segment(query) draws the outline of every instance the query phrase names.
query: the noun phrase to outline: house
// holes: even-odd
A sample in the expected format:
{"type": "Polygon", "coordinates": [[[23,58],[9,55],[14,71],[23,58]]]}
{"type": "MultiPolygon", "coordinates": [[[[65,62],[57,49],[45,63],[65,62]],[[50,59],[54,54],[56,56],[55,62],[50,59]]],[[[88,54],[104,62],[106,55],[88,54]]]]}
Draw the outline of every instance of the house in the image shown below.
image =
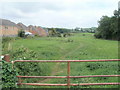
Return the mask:
{"type": "Polygon", "coordinates": [[[43,36],[48,36],[48,34],[46,30],[39,26],[37,26],[29,25],[28,27],[28,31],[34,34],[34,35],[43,36]]]}
{"type": "Polygon", "coordinates": [[[10,21],[11,20],[1,19],[0,20],[1,24],[0,22],[0,36],[5,36],[14,37],[18,35],[18,31],[19,31],[18,27],[15,23],[10,21]]]}
{"type": "Polygon", "coordinates": [[[28,27],[28,31],[34,34],[34,35],[38,35],[39,34],[35,27],[33,25],[29,25],[28,27]]]}
{"type": "Polygon", "coordinates": [[[38,26],[37,29],[39,33],[40,36],[48,36],[48,30],[43,29],[42,27],[38,26]]]}
{"type": "Polygon", "coordinates": [[[19,23],[17,25],[19,29],[19,30],[23,30],[26,31],[27,30],[27,26],[23,25],[25,24],[19,23]]]}
{"type": "Polygon", "coordinates": [[[32,35],[44,36],[48,36],[48,32],[47,34],[46,29],[45,31],[42,27],[38,26],[29,25],[28,27],[21,23],[19,23],[17,24],[9,20],[4,19],[0,19],[0,23],[1,21],[0,26],[0,36],[6,36],[4,37],[9,36],[9,37],[18,36],[18,32],[21,30],[25,31],[28,35],[28,31],[30,36],[31,35],[34,34],[32,35]]]}

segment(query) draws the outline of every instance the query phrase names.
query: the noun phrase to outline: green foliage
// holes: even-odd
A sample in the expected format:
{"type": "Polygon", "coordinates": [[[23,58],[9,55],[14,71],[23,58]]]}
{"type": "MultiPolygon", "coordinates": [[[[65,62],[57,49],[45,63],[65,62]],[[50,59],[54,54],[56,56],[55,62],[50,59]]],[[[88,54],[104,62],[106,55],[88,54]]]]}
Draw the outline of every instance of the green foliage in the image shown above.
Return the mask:
{"type": "Polygon", "coordinates": [[[49,36],[55,37],[58,33],[57,33],[55,28],[51,28],[47,31],[49,32],[49,36]]]}
{"type": "Polygon", "coordinates": [[[20,47],[19,47],[13,51],[9,52],[11,53],[11,58],[15,60],[18,59],[25,59],[23,60],[30,59],[28,60],[32,59],[30,60],[37,58],[37,53],[34,51],[29,49],[22,46],[20,47]]]}
{"type": "Polygon", "coordinates": [[[117,17],[116,15],[111,17],[106,16],[102,16],[102,17],[98,23],[99,23],[98,29],[97,30],[94,36],[97,38],[110,39],[114,40],[118,40],[119,36],[118,35],[118,23],[119,17],[117,17]]]}
{"type": "Polygon", "coordinates": [[[76,27],[74,30],[75,33],[96,33],[94,32],[98,29],[96,27],[84,28],[82,28],[76,27]]]}
{"type": "Polygon", "coordinates": [[[64,37],[72,35],[69,33],[71,33],[71,29],[61,28],[48,28],[49,34],[49,36],[53,37],[64,37]],[[62,35],[63,35],[64,36],[62,36],[62,35]]]}
{"type": "Polygon", "coordinates": [[[9,37],[3,37],[2,39],[2,43],[6,43],[11,41],[15,38],[9,37]]]}
{"type": "MultiPolygon", "coordinates": [[[[46,64],[31,62],[16,62],[15,65],[15,67],[19,75],[23,75],[23,76],[27,75],[28,76],[32,76],[33,74],[33,76],[48,75],[50,72],[50,68],[48,68],[49,66],[48,64],[46,68],[46,64]]],[[[19,47],[21,48],[17,48],[15,51],[11,52],[11,58],[15,60],[37,60],[38,59],[38,55],[35,51],[31,50],[28,50],[30,49],[23,47],[19,47]]],[[[39,81],[36,79],[31,79],[33,80],[27,79],[25,80],[28,82],[36,82],[36,80],[39,81]]]]}
{"type": "Polygon", "coordinates": [[[4,55],[4,52],[9,50],[10,44],[11,42],[15,40],[15,38],[13,37],[3,37],[2,40],[2,50],[4,55]]]}
{"type": "Polygon", "coordinates": [[[120,15],[120,7],[118,10],[114,10],[114,16],[119,17],[120,15]]]}
{"type": "Polygon", "coordinates": [[[3,70],[2,77],[2,87],[5,88],[13,88],[17,87],[16,82],[17,84],[17,77],[16,77],[18,74],[15,69],[12,68],[12,64],[10,62],[2,61],[2,72],[3,70]]]}
{"type": "Polygon", "coordinates": [[[46,29],[50,30],[54,29],[56,32],[61,33],[70,33],[72,29],[62,28],[48,28],[46,29]]]}
{"type": "Polygon", "coordinates": [[[23,38],[24,36],[25,38],[25,31],[21,30],[18,32],[18,36],[23,38]]]}
{"type": "MultiPolygon", "coordinates": [[[[3,83],[4,81],[3,86],[4,84],[3,88],[6,87],[17,87],[15,86],[16,84],[16,75],[17,77],[19,73],[19,75],[28,76],[35,76],[48,75],[51,71],[49,67],[49,65],[40,63],[30,62],[18,62],[14,63],[14,68],[12,68],[12,64],[10,63],[6,63],[8,62],[3,61],[3,83]]],[[[12,60],[37,60],[38,58],[38,54],[32,50],[30,50],[27,48],[21,47],[19,47],[13,51],[9,51],[10,55],[12,60]]],[[[38,79],[36,78],[32,79],[26,78],[28,79],[24,78],[23,77],[22,82],[30,82],[30,83],[34,82],[34,83],[38,81],[38,79]]],[[[41,80],[40,78],[39,80],[41,80]]]]}

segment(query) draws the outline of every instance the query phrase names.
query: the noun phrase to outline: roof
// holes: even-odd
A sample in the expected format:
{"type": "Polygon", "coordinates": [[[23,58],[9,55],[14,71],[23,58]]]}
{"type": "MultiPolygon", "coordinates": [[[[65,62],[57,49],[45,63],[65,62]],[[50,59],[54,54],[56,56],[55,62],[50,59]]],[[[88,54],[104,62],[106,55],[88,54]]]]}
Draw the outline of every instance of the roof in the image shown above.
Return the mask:
{"type": "Polygon", "coordinates": [[[23,25],[25,24],[20,23],[16,24],[18,25],[18,28],[25,30],[27,30],[27,26],[23,25]]]}
{"type": "Polygon", "coordinates": [[[0,19],[0,25],[8,26],[12,26],[17,27],[17,25],[13,22],[12,22],[9,20],[4,19],[0,19]]]}
{"type": "Polygon", "coordinates": [[[36,26],[30,25],[28,27],[29,30],[36,30],[36,26]]]}

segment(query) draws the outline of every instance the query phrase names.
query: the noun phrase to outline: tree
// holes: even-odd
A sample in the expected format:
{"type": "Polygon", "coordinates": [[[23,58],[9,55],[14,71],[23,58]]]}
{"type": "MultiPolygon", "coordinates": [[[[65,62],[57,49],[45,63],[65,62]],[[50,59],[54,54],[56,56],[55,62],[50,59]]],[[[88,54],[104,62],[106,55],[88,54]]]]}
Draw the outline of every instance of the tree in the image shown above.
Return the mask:
{"type": "Polygon", "coordinates": [[[108,39],[109,35],[110,35],[109,30],[110,32],[109,28],[110,30],[109,26],[110,28],[109,24],[110,26],[110,18],[107,16],[103,16],[98,23],[99,23],[98,30],[96,34],[94,35],[98,38],[101,38],[108,39]]]}
{"type": "Polygon", "coordinates": [[[119,16],[119,12],[116,10],[114,10],[113,14],[114,12],[114,16],[118,17],[119,16]]]}
{"type": "Polygon", "coordinates": [[[75,31],[80,31],[80,29],[81,28],[77,27],[76,26],[75,31]]]}
{"type": "Polygon", "coordinates": [[[18,36],[21,37],[25,37],[25,31],[21,30],[18,32],[18,36]]]}
{"type": "Polygon", "coordinates": [[[118,20],[119,16],[118,18],[118,13],[115,13],[118,11],[113,11],[115,12],[114,15],[115,16],[110,17],[106,16],[102,16],[102,17],[98,23],[99,23],[99,25],[95,34],[96,39],[97,38],[110,39],[118,40],[118,20]]]}
{"type": "Polygon", "coordinates": [[[49,31],[49,35],[52,36],[56,36],[57,32],[55,28],[50,28],[49,31]]]}

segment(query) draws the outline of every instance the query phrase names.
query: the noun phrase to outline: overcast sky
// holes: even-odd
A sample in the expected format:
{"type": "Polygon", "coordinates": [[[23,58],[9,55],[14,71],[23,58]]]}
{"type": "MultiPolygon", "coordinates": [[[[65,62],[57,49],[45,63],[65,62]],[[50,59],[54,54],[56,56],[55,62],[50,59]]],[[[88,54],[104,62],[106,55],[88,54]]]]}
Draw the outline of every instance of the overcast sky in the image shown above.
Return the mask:
{"type": "Polygon", "coordinates": [[[111,16],[113,15],[113,11],[118,8],[118,1],[120,0],[27,0],[29,1],[25,0],[1,0],[0,5],[0,18],[8,19],[15,22],[16,23],[21,22],[28,26],[29,25],[34,25],[46,27],[62,27],[67,28],[84,27],[94,27],[98,25],[97,21],[104,15],[111,16]]]}

